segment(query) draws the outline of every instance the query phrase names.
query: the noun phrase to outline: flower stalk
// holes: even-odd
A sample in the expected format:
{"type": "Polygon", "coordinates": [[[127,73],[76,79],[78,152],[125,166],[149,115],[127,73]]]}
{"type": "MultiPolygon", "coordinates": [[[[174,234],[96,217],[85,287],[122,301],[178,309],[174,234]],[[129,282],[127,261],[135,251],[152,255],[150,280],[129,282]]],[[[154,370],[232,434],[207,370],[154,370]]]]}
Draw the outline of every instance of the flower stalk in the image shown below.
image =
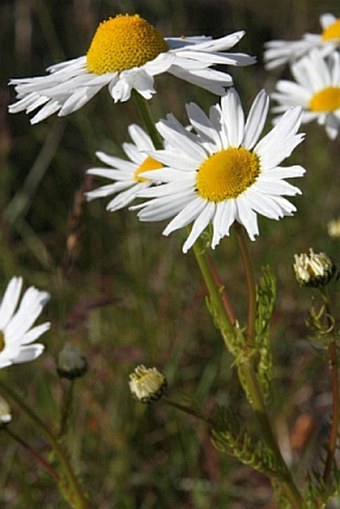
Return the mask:
{"type": "MultiPolygon", "coordinates": [[[[50,445],[58,459],[64,475],[68,482],[69,489],[67,491],[67,502],[75,509],[90,509],[87,499],[73,469],[65,452],[58,442],[57,438],[53,435],[46,425],[20,397],[1,380],[0,381],[0,386],[4,393],[14,401],[19,407],[35,424],[38,429],[39,429],[50,445]]],[[[63,493],[63,488],[59,491],[63,493]]]]}
{"type": "Polygon", "coordinates": [[[247,328],[247,332],[246,334],[248,347],[253,348],[255,340],[255,331],[256,309],[256,287],[252,262],[245,237],[245,231],[243,226],[235,222],[235,230],[245,273],[247,287],[248,307],[247,328]]]}
{"type": "MultiPolygon", "coordinates": [[[[329,367],[331,375],[332,393],[332,408],[331,427],[325,465],[323,475],[323,479],[326,489],[331,477],[336,449],[338,437],[340,418],[339,399],[340,395],[339,390],[338,362],[337,357],[337,347],[335,338],[331,337],[328,345],[329,363],[329,367]]],[[[332,326],[330,305],[328,295],[326,288],[320,289],[320,291],[325,305],[326,315],[328,318],[330,330],[334,329],[332,326]]]]}
{"type": "Polygon", "coordinates": [[[161,138],[156,128],[155,124],[149,103],[149,102],[144,99],[141,95],[134,91],[133,91],[132,95],[137,109],[140,117],[142,120],[145,127],[151,138],[156,149],[163,149],[163,143],[161,138]]]}

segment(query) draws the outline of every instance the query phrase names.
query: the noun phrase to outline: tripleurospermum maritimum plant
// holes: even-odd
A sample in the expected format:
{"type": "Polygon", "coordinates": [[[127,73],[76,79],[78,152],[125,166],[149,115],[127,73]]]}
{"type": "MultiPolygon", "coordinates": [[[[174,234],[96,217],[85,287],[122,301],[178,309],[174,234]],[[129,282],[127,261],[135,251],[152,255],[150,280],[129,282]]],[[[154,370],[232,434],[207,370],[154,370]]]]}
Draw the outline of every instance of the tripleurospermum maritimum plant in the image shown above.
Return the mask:
{"type": "MultiPolygon", "coordinates": [[[[299,238],[298,222],[300,210],[310,199],[304,188],[304,178],[296,188],[288,179],[302,177],[309,166],[284,160],[295,156],[305,135],[298,131],[305,114],[305,104],[294,99],[291,105],[282,105],[282,116],[273,128],[267,127],[269,98],[264,90],[257,94],[246,117],[240,95],[232,86],[233,78],[223,71],[226,65],[241,66],[254,63],[253,57],[228,51],[243,37],[243,30],[216,39],[204,36],[164,38],[155,27],[138,15],[119,15],[100,24],[85,56],[53,66],[46,77],[13,79],[18,101],[10,106],[10,112],[36,112],[31,123],[37,123],[55,113],[64,116],[82,107],[102,88],[107,87],[114,102],[126,102],[133,94],[145,130],[130,121],[121,104],[119,123],[126,124],[132,143],[123,143],[124,158],[101,151],[96,154],[104,166],[90,168],[87,173],[107,180],[108,184],[86,192],[87,201],[102,197],[110,199],[105,207],[111,212],[121,211],[112,219],[115,228],[129,207],[144,222],[169,220],[164,235],[185,228],[187,237],[182,250],[193,254],[205,285],[207,308],[228,352],[228,370],[233,373],[232,382],[244,397],[239,409],[225,387],[219,387],[222,405],[208,412],[203,401],[187,396],[185,402],[175,394],[174,372],[181,369],[176,359],[168,371],[167,361],[174,351],[163,347],[159,355],[165,368],[148,368],[146,341],[152,342],[152,366],[158,365],[158,331],[167,329],[164,306],[158,311],[158,298],[154,304],[156,325],[146,338],[137,354],[146,358],[136,367],[122,391],[119,380],[125,357],[119,353],[119,344],[135,343],[120,327],[120,318],[133,322],[131,298],[126,294],[114,311],[122,314],[112,328],[98,320],[100,339],[95,346],[94,363],[82,353],[89,348],[84,325],[77,341],[81,346],[66,343],[57,356],[56,372],[63,390],[58,408],[60,415],[50,428],[21,397],[0,380],[0,390],[36,425],[54,453],[45,457],[13,432],[12,409],[0,400],[0,428],[26,448],[55,481],[67,505],[75,509],[90,509],[101,498],[97,484],[81,481],[78,462],[73,458],[72,425],[76,381],[89,371],[86,406],[80,418],[91,431],[102,433],[107,424],[135,430],[134,455],[137,446],[149,456],[150,441],[144,439],[137,418],[147,420],[150,412],[140,416],[138,402],[165,405],[199,419],[217,451],[230,455],[270,479],[274,495],[266,495],[266,502],[273,503],[274,496],[280,509],[322,509],[336,492],[339,474],[335,464],[339,421],[339,400],[337,370],[337,342],[339,327],[329,298],[338,273],[325,252],[295,255],[297,282],[304,287],[311,286],[321,299],[320,308],[314,301],[309,313],[308,324],[318,342],[318,348],[328,353],[333,401],[329,414],[329,439],[317,467],[289,462],[278,437],[272,405],[277,373],[273,366],[271,320],[276,301],[276,280],[268,266],[263,268],[260,277],[256,277],[248,244],[249,239],[267,247],[267,258],[299,238]],[[187,105],[189,127],[178,121],[172,113],[156,124],[149,108],[150,98],[160,99],[163,93],[155,87],[158,74],[170,74],[222,97],[207,112],[195,102],[187,105]],[[217,249],[233,288],[242,291],[240,272],[244,271],[245,281],[242,303],[232,302],[213,258],[217,249]],[[128,387],[136,400],[134,421],[123,420],[120,406],[111,405],[118,392],[131,409],[128,397],[128,387]],[[259,236],[258,216],[276,220],[296,214],[292,235],[280,237],[282,224],[264,220],[259,236]],[[101,407],[96,394],[91,402],[88,394],[96,382],[105,388],[109,410],[101,407]],[[229,266],[230,247],[236,239],[239,248],[235,276],[229,266]],[[106,363],[115,369],[115,379],[110,378],[110,370],[100,369],[106,363]],[[104,359],[103,330],[109,337],[104,359]],[[88,406],[92,402],[94,407],[87,423],[88,406]]],[[[336,80],[339,64],[333,39],[331,44],[322,44],[327,54],[320,53],[324,77],[309,63],[313,83],[326,83],[325,94],[313,88],[312,105],[337,97],[336,80]]],[[[130,240],[127,220],[122,230],[135,271],[129,277],[130,287],[136,287],[133,274],[141,278],[136,300],[142,310],[147,284],[143,257],[130,240]]],[[[117,483],[132,504],[139,503],[144,494],[143,486],[138,485],[138,496],[133,500],[135,479],[118,475],[117,483]]],[[[199,331],[198,338],[191,332],[178,330],[176,341],[187,335],[204,354],[204,370],[212,361],[206,353],[204,331],[199,331]]],[[[168,259],[171,253],[160,252],[157,235],[152,238],[142,233],[137,244],[168,259]]],[[[68,307],[67,289],[73,285],[78,298],[78,285],[86,275],[68,279],[62,292],[62,308],[68,307]]],[[[328,16],[324,37],[328,41],[336,36],[337,20],[328,16]]],[[[116,236],[111,247],[119,258],[119,278],[124,277],[122,252],[116,236]]],[[[164,435],[168,414],[162,409],[162,433],[154,437],[163,443],[174,435],[164,435]]],[[[171,262],[173,272],[181,264],[180,243],[171,262]]],[[[33,304],[25,313],[18,313],[26,324],[35,316],[33,304]]],[[[41,329],[29,329],[21,346],[47,327],[44,323],[41,329]]],[[[123,432],[107,439],[125,449],[123,432]]],[[[121,493],[111,495],[104,492],[105,503],[116,505],[121,493]]],[[[104,228],[105,256],[111,256],[108,230],[104,228]]],[[[212,501],[223,474],[222,470],[211,485],[212,501]]],[[[171,279],[166,290],[166,309],[175,285],[171,279]]],[[[91,248],[100,263],[102,253],[94,242],[91,248]]],[[[74,212],[79,222],[86,198],[74,212]]],[[[91,303],[79,312],[81,323],[91,307],[91,303]]],[[[209,333],[210,348],[215,351],[215,335],[209,333]]],[[[179,285],[175,299],[182,299],[183,286],[179,285]]],[[[182,326],[181,308],[174,321],[182,326]]],[[[112,142],[106,137],[99,142],[106,147],[112,142]]],[[[112,278],[116,267],[105,265],[112,278]]],[[[279,345],[290,346],[283,334],[279,345]]],[[[36,345],[35,356],[42,354],[42,346],[36,345]]],[[[226,370],[221,355],[218,370],[226,370]]],[[[135,327],[145,334],[143,324],[135,323],[135,327]]],[[[164,501],[150,498],[157,507],[164,501]]],[[[105,285],[106,273],[97,278],[105,285]]],[[[90,203],[86,212],[90,215],[94,209],[90,203]]],[[[134,228],[134,240],[139,234],[138,227],[134,228]]],[[[149,321],[151,315],[146,313],[142,320],[149,321]]],[[[171,461],[166,466],[170,473],[173,465],[171,461]]],[[[58,266],[56,280],[62,279],[58,266]]],[[[96,290],[91,279],[90,293],[96,290]]],[[[195,435],[195,424],[188,433],[195,435]]],[[[189,285],[198,274],[193,273],[189,285]]]]}

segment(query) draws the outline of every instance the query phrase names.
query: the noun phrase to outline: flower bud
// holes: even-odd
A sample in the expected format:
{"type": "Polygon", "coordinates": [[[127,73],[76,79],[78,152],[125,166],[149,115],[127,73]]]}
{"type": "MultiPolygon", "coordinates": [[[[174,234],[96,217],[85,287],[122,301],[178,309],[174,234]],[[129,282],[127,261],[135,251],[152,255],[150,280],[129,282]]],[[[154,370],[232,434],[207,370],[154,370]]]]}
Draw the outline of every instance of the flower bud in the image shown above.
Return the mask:
{"type": "Polygon", "coordinates": [[[294,255],[294,260],[293,268],[297,282],[302,286],[306,286],[321,287],[327,285],[335,274],[336,268],[331,259],[323,252],[315,253],[311,247],[308,254],[304,253],[298,255],[294,255]]]}
{"type": "Polygon", "coordinates": [[[77,347],[68,342],[67,341],[60,352],[59,352],[57,360],[57,371],[60,377],[71,379],[77,378],[82,376],[87,370],[87,362],[85,357],[77,347]]]}
{"type": "Polygon", "coordinates": [[[135,398],[143,403],[149,403],[159,400],[165,392],[167,385],[166,377],[154,367],[152,368],[146,368],[143,364],[135,368],[134,372],[130,374],[130,379],[129,384],[131,392],[135,398]]]}

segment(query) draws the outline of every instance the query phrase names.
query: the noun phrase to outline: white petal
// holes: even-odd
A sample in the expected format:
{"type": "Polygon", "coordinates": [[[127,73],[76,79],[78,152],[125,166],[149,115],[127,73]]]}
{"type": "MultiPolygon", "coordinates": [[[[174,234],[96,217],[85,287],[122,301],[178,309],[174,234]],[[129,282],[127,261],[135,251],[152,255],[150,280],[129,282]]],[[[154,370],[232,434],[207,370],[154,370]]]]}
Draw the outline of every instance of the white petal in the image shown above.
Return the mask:
{"type": "Polygon", "coordinates": [[[195,219],[196,219],[206,206],[206,201],[201,198],[196,196],[194,200],[193,200],[178,214],[174,218],[167,226],[163,231],[163,235],[168,235],[172,232],[189,224],[195,219]]]}
{"type": "MultiPolygon", "coordinates": [[[[134,185],[130,182],[128,181],[126,182],[119,182],[114,184],[110,184],[105,186],[100,187],[92,191],[85,193],[86,199],[89,201],[99,198],[107,197],[130,188],[134,185]]],[[[135,185],[137,184],[136,182],[135,185]]]]}
{"type": "Polygon", "coordinates": [[[187,113],[189,118],[192,125],[199,134],[202,137],[203,141],[212,141],[215,147],[215,151],[218,151],[222,149],[222,145],[220,137],[215,127],[210,120],[201,109],[194,103],[190,103],[186,105],[187,113]]]}
{"type": "Polygon", "coordinates": [[[255,99],[249,112],[245,127],[245,131],[242,145],[249,150],[251,150],[257,142],[260,135],[261,134],[265,124],[267,116],[269,104],[269,100],[268,96],[264,90],[261,90],[255,99]]]}
{"type": "Polygon", "coordinates": [[[228,137],[229,145],[233,147],[239,147],[243,139],[244,133],[244,114],[240,99],[238,94],[233,88],[228,90],[227,94],[221,99],[221,104],[223,117],[223,121],[225,126],[228,137]]]}
{"type": "Polygon", "coordinates": [[[190,249],[195,242],[211,221],[214,214],[217,205],[213,202],[207,202],[205,207],[193,224],[191,231],[182,248],[182,251],[185,253],[190,249]]]}
{"type": "Polygon", "coordinates": [[[17,311],[6,328],[5,332],[6,338],[10,342],[17,340],[27,332],[33,324],[41,312],[44,306],[49,299],[49,294],[46,292],[41,292],[34,287],[30,287],[26,291],[22,299],[17,311]]]}
{"type": "Polygon", "coordinates": [[[3,298],[0,307],[0,328],[2,331],[11,319],[17,306],[22,287],[22,282],[23,282],[21,277],[13,277],[10,281],[7,287],[3,298]]]}
{"type": "Polygon", "coordinates": [[[251,240],[255,240],[255,236],[259,233],[257,221],[257,215],[250,207],[245,195],[243,194],[238,197],[236,201],[237,211],[237,218],[238,222],[242,224],[246,229],[249,236],[251,240]]]}
{"type": "Polygon", "coordinates": [[[124,191],[120,193],[113,199],[109,202],[106,208],[112,212],[118,210],[127,206],[135,199],[138,192],[145,185],[140,183],[141,184],[137,184],[124,191]]]}
{"type": "Polygon", "coordinates": [[[161,221],[175,215],[184,208],[189,201],[195,198],[196,194],[193,191],[190,195],[186,189],[183,193],[178,192],[178,194],[170,200],[167,198],[163,198],[155,199],[151,201],[140,205],[145,207],[139,211],[138,216],[141,221],[161,221]]]}
{"type": "Polygon", "coordinates": [[[135,144],[137,148],[141,151],[151,151],[155,149],[150,137],[141,127],[135,124],[130,124],[128,127],[128,131],[131,138],[135,144]]]}
{"type": "Polygon", "coordinates": [[[44,323],[39,325],[31,329],[21,337],[20,341],[21,345],[28,344],[34,341],[38,338],[48,330],[49,330],[51,325],[48,321],[44,323]]]}
{"type": "Polygon", "coordinates": [[[301,108],[296,107],[289,110],[284,114],[272,130],[263,138],[262,138],[254,148],[254,150],[260,157],[261,163],[261,167],[265,169],[271,168],[278,165],[291,154],[292,150],[303,140],[304,136],[303,134],[295,134],[300,126],[302,114],[301,112],[301,108]]]}
{"type": "Polygon", "coordinates": [[[234,199],[230,199],[226,201],[219,203],[216,208],[216,211],[213,222],[213,233],[212,246],[213,250],[217,245],[224,236],[229,235],[230,226],[234,223],[236,215],[236,205],[234,199]]]}
{"type": "Polygon", "coordinates": [[[332,24],[336,21],[336,17],[333,14],[329,13],[325,13],[320,16],[320,23],[323,29],[328,27],[328,26],[332,24]]]}
{"type": "Polygon", "coordinates": [[[22,363],[29,362],[34,360],[41,355],[44,350],[44,345],[38,343],[33,345],[28,346],[21,348],[20,352],[19,352],[18,356],[15,357],[15,359],[12,359],[12,363],[22,363]]]}
{"type": "Polygon", "coordinates": [[[168,72],[173,75],[190,83],[198,86],[216,95],[221,96],[225,94],[225,87],[232,86],[232,79],[230,75],[226,73],[224,73],[210,69],[211,68],[195,71],[191,70],[191,71],[178,66],[172,66],[168,72]]]}
{"type": "MultiPolygon", "coordinates": [[[[173,147],[179,151],[179,153],[184,153],[190,159],[196,163],[200,164],[205,158],[206,154],[202,147],[196,142],[192,140],[191,136],[188,136],[187,133],[177,131],[161,120],[157,125],[157,129],[167,142],[173,147]]],[[[162,161],[161,159],[158,160],[162,161]]]]}

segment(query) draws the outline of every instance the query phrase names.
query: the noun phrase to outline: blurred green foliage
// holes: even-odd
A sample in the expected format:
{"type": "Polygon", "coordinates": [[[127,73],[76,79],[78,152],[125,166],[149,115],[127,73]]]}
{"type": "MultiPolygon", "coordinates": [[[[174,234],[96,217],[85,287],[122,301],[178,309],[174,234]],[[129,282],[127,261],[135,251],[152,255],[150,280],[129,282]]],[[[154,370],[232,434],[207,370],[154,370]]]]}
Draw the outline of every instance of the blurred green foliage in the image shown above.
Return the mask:
{"type": "MultiPolygon", "coordinates": [[[[2,0],[0,7],[1,28],[0,39],[0,191],[1,217],[0,282],[3,289],[12,275],[24,275],[25,281],[53,294],[46,313],[54,327],[45,337],[46,353],[34,363],[3,370],[0,375],[17,390],[54,429],[58,427],[58,409],[64,385],[57,377],[54,358],[67,339],[81,347],[89,362],[89,373],[78,382],[73,434],[70,438],[72,453],[94,505],[100,509],[209,508],[255,509],[271,507],[271,490],[266,480],[213,449],[207,427],[158,404],[147,408],[134,402],[128,393],[128,375],[138,363],[155,365],[167,375],[170,394],[191,393],[209,413],[217,403],[237,407],[244,420],[248,414],[228,355],[204,308],[204,288],[191,254],[181,255],[182,231],[167,238],[162,237],[160,224],[140,224],[134,214],[125,210],[112,214],[106,213],[104,199],[85,204],[81,192],[96,185],[84,172],[95,163],[96,149],[121,155],[120,144],[126,140],[126,125],[139,121],[132,103],[114,104],[105,89],[81,110],[64,119],[53,117],[31,128],[26,114],[8,116],[6,105],[14,100],[14,92],[6,87],[9,77],[44,75],[47,65],[84,54],[99,21],[119,12],[140,13],[166,35],[208,34],[217,37],[243,28],[247,34],[236,49],[258,56],[258,66],[230,69],[246,110],[261,87],[272,91],[276,77],[265,72],[262,65],[263,42],[276,38],[299,38],[304,31],[319,32],[319,14],[329,11],[339,15],[339,0],[289,0],[279,3],[266,0],[170,0],[166,1],[52,0],[2,0]]],[[[294,253],[310,249],[324,250],[335,259],[339,256],[339,245],[327,236],[326,222],[339,214],[339,139],[332,143],[316,124],[305,126],[308,138],[295,152],[290,161],[307,167],[307,174],[298,184],[304,194],[294,199],[299,213],[278,223],[260,218],[260,237],[251,245],[256,270],[269,263],[278,280],[278,298],[272,326],[276,394],[272,404],[281,444],[302,469],[313,457],[313,445],[319,442],[327,424],[329,384],[326,362],[306,341],[305,311],[310,301],[310,292],[297,288],[291,268],[294,253]],[[300,415],[309,417],[313,428],[307,443],[291,448],[287,444],[299,425],[300,415]]],[[[3,509],[20,509],[40,506],[46,509],[57,509],[65,507],[51,481],[29,455],[4,435],[0,435],[0,498],[3,509]]],[[[217,101],[215,97],[174,78],[165,76],[157,78],[159,92],[150,103],[157,119],[172,111],[185,123],[184,102],[191,100],[205,108],[217,101]]],[[[233,235],[214,252],[222,278],[243,321],[245,308],[244,277],[233,235]]],[[[15,412],[13,426],[44,454],[46,446],[24,417],[15,412]]]]}

